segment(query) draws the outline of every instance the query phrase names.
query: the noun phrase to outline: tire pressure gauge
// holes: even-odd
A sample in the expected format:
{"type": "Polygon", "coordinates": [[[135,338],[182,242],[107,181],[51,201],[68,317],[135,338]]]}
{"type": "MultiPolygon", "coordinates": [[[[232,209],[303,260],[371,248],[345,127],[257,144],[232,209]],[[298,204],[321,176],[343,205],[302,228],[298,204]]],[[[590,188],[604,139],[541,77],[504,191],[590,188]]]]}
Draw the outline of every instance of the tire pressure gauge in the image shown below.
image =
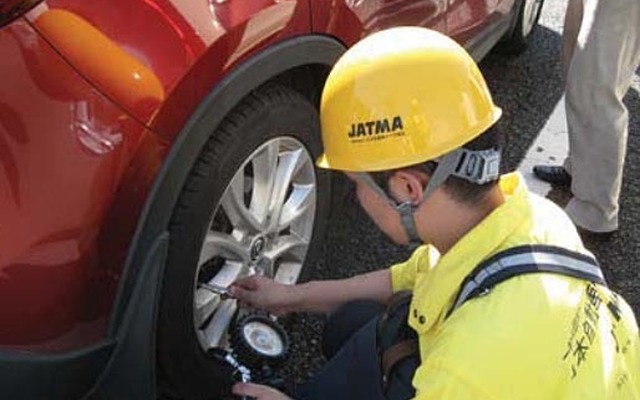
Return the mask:
{"type": "Polygon", "coordinates": [[[266,365],[270,367],[275,367],[282,363],[288,355],[289,351],[289,339],[283,327],[275,320],[266,315],[258,314],[249,314],[239,319],[237,322],[230,338],[231,346],[238,359],[246,365],[254,367],[266,365]]]}

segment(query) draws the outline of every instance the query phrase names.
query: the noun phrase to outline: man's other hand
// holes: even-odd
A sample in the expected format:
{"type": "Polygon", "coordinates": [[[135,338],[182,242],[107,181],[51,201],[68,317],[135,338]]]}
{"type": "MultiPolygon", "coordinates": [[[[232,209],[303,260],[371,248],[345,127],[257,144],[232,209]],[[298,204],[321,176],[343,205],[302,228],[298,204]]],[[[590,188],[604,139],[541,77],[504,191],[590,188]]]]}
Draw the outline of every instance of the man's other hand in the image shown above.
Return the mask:
{"type": "Polygon", "coordinates": [[[238,383],[233,386],[232,391],[235,395],[240,396],[246,396],[254,398],[257,400],[293,400],[281,392],[275,389],[268,386],[260,385],[252,383],[238,383]]]}

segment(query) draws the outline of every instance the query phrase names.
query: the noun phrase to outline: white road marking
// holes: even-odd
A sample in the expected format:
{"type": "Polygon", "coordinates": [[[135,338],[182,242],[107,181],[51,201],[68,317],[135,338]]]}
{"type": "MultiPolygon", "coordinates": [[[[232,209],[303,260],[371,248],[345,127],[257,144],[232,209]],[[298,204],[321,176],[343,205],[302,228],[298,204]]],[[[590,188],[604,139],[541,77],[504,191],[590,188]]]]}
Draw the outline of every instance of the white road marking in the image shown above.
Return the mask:
{"type": "Polygon", "coordinates": [[[536,139],[527,152],[525,157],[518,168],[518,170],[523,176],[530,190],[542,196],[546,196],[551,189],[550,185],[536,178],[533,174],[532,169],[534,165],[542,164],[545,165],[561,165],[568,154],[568,144],[564,95],[560,100],[536,139]]]}

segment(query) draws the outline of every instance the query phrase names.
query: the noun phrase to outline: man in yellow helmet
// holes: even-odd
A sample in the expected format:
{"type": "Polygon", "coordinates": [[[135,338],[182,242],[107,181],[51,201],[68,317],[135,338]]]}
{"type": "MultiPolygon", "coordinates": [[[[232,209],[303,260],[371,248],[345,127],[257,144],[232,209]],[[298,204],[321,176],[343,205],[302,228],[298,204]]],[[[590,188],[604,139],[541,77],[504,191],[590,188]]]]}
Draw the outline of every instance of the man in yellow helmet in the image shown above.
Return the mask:
{"type": "MultiPolygon", "coordinates": [[[[355,184],[359,202],[376,224],[395,242],[420,244],[409,260],[386,269],[336,281],[317,281],[296,285],[283,285],[262,277],[245,278],[232,285],[231,294],[245,303],[280,315],[295,311],[324,312],[352,323],[363,318],[363,311],[345,312],[357,299],[385,303],[396,293],[412,291],[412,299],[397,303],[380,318],[342,329],[327,366],[293,397],[301,399],[573,399],[640,399],[640,347],[638,329],[632,310],[620,297],[607,288],[596,261],[584,247],[575,228],[564,212],[552,203],[528,192],[519,174],[499,175],[500,154],[493,124],[500,118],[501,110],[495,106],[481,73],[467,52],[448,37],[423,28],[395,28],[370,35],[347,51],[332,70],[323,93],[320,112],[325,152],[317,163],[319,167],[344,171],[355,184]],[[406,327],[391,327],[399,314],[406,327]]],[[[264,399],[287,399],[286,395],[265,386],[247,383],[234,385],[234,393],[264,399]]],[[[327,326],[336,326],[336,317],[332,317],[327,326]]]]}

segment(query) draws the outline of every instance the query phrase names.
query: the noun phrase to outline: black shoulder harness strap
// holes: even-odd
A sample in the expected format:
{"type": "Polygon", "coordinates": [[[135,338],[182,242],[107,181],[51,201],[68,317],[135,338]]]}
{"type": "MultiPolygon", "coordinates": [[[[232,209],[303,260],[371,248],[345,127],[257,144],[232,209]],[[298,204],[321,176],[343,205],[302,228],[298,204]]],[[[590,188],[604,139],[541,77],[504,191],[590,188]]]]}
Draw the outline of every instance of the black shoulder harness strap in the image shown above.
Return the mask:
{"type": "MultiPolygon", "coordinates": [[[[447,317],[468,300],[480,295],[488,293],[495,285],[518,275],[541,272],[558,274],[577,278],[607,286],[596,258],[554,246],[542,245],[524,245],[502,251],[482,262],[472,271],[462,283],[453,307],[449,311],[447,317]]],[[[383,377],[383,388],[387,399],[405,399],[414,397],[415,391],[411,384],[412,378],[420,362],[418,346],[418,336],[407,324],[411,298],[409,293],[400,292],[395,295],[384,316],[378,321],[377,342],[380,355],[383,377]]]]}
{"type": "Polygon", "coordinates": [[[577,278],[606,286],[606,282],[598,263],[594,257],[554,246],[544,245],[525,245],[514,247],[498,253],[479,264],[467,277],[463,282],[455,302],[449,313],[449,315],[468,300],[486,292],[496,285],[512,277],[523,274],[541,272],[555,273],[577,278]]]}

